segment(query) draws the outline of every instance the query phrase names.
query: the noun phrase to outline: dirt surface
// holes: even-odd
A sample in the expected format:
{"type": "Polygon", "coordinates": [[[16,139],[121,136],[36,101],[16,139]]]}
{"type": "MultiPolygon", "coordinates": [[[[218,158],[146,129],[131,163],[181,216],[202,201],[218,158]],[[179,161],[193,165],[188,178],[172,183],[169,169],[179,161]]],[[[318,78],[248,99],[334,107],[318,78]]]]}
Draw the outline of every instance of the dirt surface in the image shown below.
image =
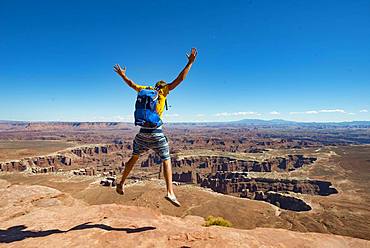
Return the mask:
{"type": "Polygon", "coordinates": [[[12,140],[0,140],[0,161],[19,159],[27,157],[36,156],[40,156],[45,155],[71,147],[76,144],[72,142],[58,141],[34,140],[24,140],[20,141],[12,140]]]}

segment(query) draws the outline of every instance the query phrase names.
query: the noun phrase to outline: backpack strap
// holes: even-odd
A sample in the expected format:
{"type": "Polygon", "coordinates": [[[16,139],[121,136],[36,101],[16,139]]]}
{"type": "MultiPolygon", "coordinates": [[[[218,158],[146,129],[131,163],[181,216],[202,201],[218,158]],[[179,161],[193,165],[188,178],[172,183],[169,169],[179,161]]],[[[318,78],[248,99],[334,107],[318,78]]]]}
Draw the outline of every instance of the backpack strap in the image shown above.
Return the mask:
{"type": "MultiPolygon", "coordinates": [[[[159,91],[159,90],[165,86],[166,85],[160,85],[156,87],[155,90],[159,91]]],[[[167,98],[165,101],[165,108],[168,112],[168,109],[167,98]]]]}

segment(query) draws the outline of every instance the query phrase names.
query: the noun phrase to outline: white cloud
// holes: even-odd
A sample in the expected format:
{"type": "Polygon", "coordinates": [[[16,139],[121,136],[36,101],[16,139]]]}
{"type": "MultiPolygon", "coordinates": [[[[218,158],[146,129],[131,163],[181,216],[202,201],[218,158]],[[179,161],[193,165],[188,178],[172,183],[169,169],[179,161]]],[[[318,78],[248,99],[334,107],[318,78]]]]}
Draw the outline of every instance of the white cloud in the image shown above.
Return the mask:
{"type": "Polygon", "coordinates": [[[297,112],[290,112],[288,113],[292,115],[301,114],[317,114],[320,112],[315,110],[309,110],[311,111],[297,112]]]}
{"type": "Polygon", "coordinates": [[[325,110],[321,110],[318,112],[325,113],[347,113],[342,109],[328,109],[330,110],[323,109],[325,110]]]}
{"type": "Polygon", "coordinates": [[[363,109],[358,112],[362,113],[367,113],[369,111],[367,109],[363,109]]]}
{"type": "Polygon", "coordinates": [[[342,109],[323,109],[321,110],[313,110],[301,112],[290,112],[288,113],[292,115],[299,114],[311,114],[328,113],[344,113],[342,114],[348,113],[342,109]]]}
{"type": "Polygon", "coordinates": [[[219,117],[222,116],[239,116],[254,115],[262,115],[260,114],[259,113],[250,111],[251,112],[234,112],[230,113],[228,112],[218,113],[214,115],[217,116],[219,117]]]}
{"type": "Polygon", "coordinates": [[[317,114],[320,112],[318,111],[313,110],[304,112],[306,114],[317,114]]]}
{"type": "Polygon", "coordinates": [[[350,112],[350,113],[347,114],[351,115],[356,115],[356,113],[350,112]]]}
{"type": "Polygon", "coordinates": [[[180,115],[176,113],[172,113],[174,114],[165,114],[166,117],[179,117],[180,115]]]}
{"type": "Polygon", "coordinates": [[[280,115],[282,113],[275,111],[270,112],[271,115],[280,115]]]}
{"type": "Polygon", "coordinates": [[[183,120],[182,116],[178,115],[180,114],[174,113],[165,113],[163,116],[162,120],[165,122],[172,122],[181,121],[183,120]]]}
{"type": "Polygon", "coordinates": [[[133,122],[134,118],[133,115],[117,115],[115,116],[95,116],[90,119],[89,120],[89,121],[106,122],[133,122]]]}
{"type": "Polygon", "coordinates": [[[130,122],[134,120],[134,119],[133,115],[127,115],[121,116],[123,115],[116,115],[118,116],[114,116],[113,119],[112,117],[113,121],[119,121],[130,122]]]}
{"type": "Polygon", "coordinates": [[[206,115],[202,114],[197,114],[196,117],[204,117],[206,115]]]}

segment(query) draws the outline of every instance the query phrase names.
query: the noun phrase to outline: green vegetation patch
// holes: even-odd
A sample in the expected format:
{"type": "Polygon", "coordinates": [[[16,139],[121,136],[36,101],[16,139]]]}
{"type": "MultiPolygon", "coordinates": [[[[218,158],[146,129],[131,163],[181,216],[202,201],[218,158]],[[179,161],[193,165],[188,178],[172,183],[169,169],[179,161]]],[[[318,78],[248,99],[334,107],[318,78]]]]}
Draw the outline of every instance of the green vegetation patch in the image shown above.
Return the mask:
{"type": "Polygon", "coordinates": [[[205,217],[206,223],[203,225],[206,226],[206,227],[214,225],[218,226],[231,227],[232,225],[232,223],[230,221],[226,220],[222,217],[215,217],[211,215],[206,218],[205,217]]]}

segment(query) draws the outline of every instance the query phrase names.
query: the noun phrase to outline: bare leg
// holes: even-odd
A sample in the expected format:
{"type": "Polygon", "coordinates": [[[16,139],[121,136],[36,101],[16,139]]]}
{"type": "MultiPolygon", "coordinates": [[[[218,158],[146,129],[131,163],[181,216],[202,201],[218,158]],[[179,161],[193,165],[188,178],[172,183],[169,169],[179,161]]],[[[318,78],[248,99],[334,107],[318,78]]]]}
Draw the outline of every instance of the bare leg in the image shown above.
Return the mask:
{"type": "Polygon", "coordinates": [[[173,196],[175,195],[173,190],[172,179],[172,170],[171,161],[169,158],[168,160],[164,160],[163,163],[164,178],[165,178],[167,189],[167,194],[173,196]]]}
{"type": "Polygon", "coordinates": [[[176,197],[174,193],[172,181],[172,173],[171,160],[169,159],[163,161],[164,175],[166,183],[167,189],[167,196],[164,198],[170,201],[171,203],[177,207],[179,207],[181,206],[180,202],[176,199],[176,197]]]}
{"type": "Polygon", "coordinates": [[[130,159],[125,165],[124,171],[123,171],[121,180],[119,184],[123,185],[127,177],[131,171],[133,167],[137,161],[139,157],[138,155],[132,155],[132,157],[130,159]]]}

